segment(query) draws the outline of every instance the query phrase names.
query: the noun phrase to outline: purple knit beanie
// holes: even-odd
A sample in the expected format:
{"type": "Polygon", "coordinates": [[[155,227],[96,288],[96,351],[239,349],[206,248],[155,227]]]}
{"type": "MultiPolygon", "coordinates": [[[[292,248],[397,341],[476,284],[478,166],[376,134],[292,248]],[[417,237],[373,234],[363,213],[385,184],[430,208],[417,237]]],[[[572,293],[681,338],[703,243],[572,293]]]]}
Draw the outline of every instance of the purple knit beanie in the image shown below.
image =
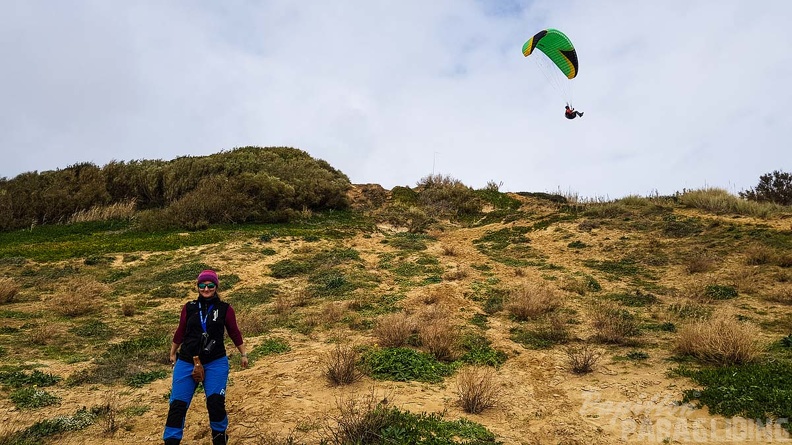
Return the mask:
{"type": "Polygon", "coordinates": [[[217,273],[213,270],[204,270],[197,276],[197,282],[200,283],[205,281],[209,281],[213,282],[217,286],[219,286],[219,282],[217,273]]]}

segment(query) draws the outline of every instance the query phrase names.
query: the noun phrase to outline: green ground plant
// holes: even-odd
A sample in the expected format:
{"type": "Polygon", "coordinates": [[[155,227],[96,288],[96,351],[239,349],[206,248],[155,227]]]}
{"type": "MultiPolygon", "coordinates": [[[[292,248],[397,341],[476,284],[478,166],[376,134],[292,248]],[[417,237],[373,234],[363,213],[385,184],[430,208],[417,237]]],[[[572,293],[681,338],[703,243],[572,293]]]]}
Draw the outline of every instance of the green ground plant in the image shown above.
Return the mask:
{"type": "MultiPolygon", "coordinates": [[[[703,368],[679,367],[674,370],[674,374],[690,378],[702,388],[684,391],[683,403],[697,401],[700,406],[706,406],[710,413],[722,415],[726,417],[739,416],[764,422],[770,417],[777,419],[789,419],[792,414],[792,391],[789,387],[788,383],[792,377],[792,362],[784,360],[776,360],[749,364],[738,366],[710,367],[703,368]]],[[[787,422],[782,426],[792,433],[792,425],[787,422]]]]}
{"type": "Polygon", "coordinates": [[[361,358],[362,371],[377,380],[404,381],[417,381],[431,383],[438,383],[445,377],[452,374],[454,370],[454,365],[439,361],[432,355],[404,347],[395,348],[372,348],[364,352],[361,358]]]}

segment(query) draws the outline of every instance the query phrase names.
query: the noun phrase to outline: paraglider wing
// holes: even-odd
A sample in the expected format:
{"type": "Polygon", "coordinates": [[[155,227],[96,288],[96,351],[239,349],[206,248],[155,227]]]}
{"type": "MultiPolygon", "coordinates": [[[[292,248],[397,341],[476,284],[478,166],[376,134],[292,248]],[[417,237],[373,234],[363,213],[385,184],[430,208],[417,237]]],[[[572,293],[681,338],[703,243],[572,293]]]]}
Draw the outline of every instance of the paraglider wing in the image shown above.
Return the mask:
{"type": "Polygon", "coordinates": [[[528,40],[523,46],[523,54],[527,57],[537,48],[541,51],[565,74],[568,79],[572,79],[578,74],[578,59],[575,49],[570,40],[566,35],[559,31],[554,29],[546,29],[538,33],[528,40]]]}

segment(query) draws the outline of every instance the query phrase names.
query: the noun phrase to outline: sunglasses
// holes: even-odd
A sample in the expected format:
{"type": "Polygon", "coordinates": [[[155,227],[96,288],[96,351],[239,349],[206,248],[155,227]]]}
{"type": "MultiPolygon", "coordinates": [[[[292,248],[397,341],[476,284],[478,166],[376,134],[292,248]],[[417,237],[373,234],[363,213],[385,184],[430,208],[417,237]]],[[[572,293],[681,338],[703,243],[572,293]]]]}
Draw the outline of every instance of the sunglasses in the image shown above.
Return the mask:
{"type": "Polygon", "coordinates": [[[202,290],[205,289],[213,289],[217,286],[213,283],[199,283],[198,286],[198,288],[202,290]]]}

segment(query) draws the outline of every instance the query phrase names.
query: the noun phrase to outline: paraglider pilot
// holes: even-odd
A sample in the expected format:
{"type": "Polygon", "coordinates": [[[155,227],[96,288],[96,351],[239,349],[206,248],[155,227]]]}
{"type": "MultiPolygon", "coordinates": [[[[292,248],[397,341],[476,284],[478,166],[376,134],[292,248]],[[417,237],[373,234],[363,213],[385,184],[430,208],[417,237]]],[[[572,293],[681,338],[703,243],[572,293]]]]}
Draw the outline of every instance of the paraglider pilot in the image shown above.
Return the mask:
{"type": "Polygon", "coordinates": [[[568,119],[574,119],[579,116],[583,117],[581,116],[585,113],[577,111],[573,108],[570,108],[569,104],[568,103],[565,107],[565,117],[568,119]]]}

